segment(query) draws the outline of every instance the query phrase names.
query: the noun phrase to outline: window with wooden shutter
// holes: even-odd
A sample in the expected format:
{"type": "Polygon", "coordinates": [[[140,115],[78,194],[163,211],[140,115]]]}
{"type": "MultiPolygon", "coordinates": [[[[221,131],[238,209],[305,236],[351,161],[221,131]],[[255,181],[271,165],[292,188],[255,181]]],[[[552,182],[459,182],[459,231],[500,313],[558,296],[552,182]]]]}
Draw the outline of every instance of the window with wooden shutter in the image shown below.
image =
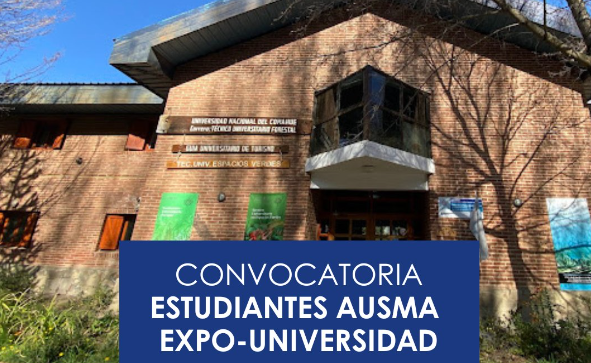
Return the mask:
{"type": "Polygon", "coordinates": [[[99,247],[100,250],[111,251],[119,249],[119,242],[122,240],[127,240],[131,238],[131,236],[135,222],[135,215],[107,215],[100,238],[99,247]]]}
{"type": "Polygon", "coordinates": [[[29,247],[36,227],[38,218],[38,214],[36,213],[29,213],[27,217],[26,218],[26,222],[24,230],[24,234],[21,240],[18,245],[20,247],[29,247]]]}
{"type": "Polygon", "coordinates": [[[5,247],[29,247],[33,237],[39,215],[38,213],[30,212],[0,212],[0,244],[5,247]]]}
{"type": "Polygon", "coordinates": [[[61,149],[63,145],[68,126],[68,122],[64,120],[38,121],[27,120],[22,121],[16,136],[14,144],[14,148],[23,149],[35,148],[36,149],[61,149]]]}
{"type": "Polygon", "coordinates": [[[131,122],[129,134],[126,146],[126,150],[135,151],[140,151],[144,150],[146,146],[149,133],[149,123],[145,122],[137,121],[131,122]]]}
{"type": "Polygon", "coordinates": [[[20,123],[14,142],[13,147],[19,149],[25,149],[30,148],[32,144],[32,140],[36,131],[36,122],[32,121],[25,120],[20,123]]]}
{"type": "Polygon", "coordinates": [[[53,149],[61,149],[63,145],[65,138],[65,137],[69,124],[67,121],[60,121],[55,123],[57,127],[56,127],[52,145],[53,149]]]}

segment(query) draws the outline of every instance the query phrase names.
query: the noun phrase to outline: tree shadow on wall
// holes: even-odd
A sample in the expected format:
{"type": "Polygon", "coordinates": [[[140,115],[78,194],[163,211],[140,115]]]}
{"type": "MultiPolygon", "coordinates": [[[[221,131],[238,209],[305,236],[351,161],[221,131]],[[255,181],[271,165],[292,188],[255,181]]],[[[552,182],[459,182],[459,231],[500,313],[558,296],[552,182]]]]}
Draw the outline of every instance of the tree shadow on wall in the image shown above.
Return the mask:
{"type": "MultiPolygon", "coordinates": [[[[432,73],[432,85],[440,98],[434,111],[440,118],[432,122],[432,145],[438,156],[438,168],[443,171],[442,180],[461,171],[467,175],[462,192],[473,196],[477,190],[484,199],[486,213],[485,228],[491,248],[491,258],[481,264],[481,275],[484,281],[497,285],[515,283],[518,290],[518,309],[526,308],[531,295],[540,286],[551,286],[558,290],[557,275],[548,272],[547,266],[555,266],[554,255],[546,212],[545,196],[577,196],[589,186],[590,169],[585,157],[590,149],[582,136],[588,133],[588,114],[583,107],[573,107],[571,89],[557,87],[549,82],[524,75],[519,71],[476,54],[470,54],[454,46],[430,44],[419,51],[432,73]],[[519,198],[523,204],[520,208],[513,204],[519,198]]],[[[492,294],[484,305],[496,306],[502,298],[492,294]]]]}
{"type": "MultiPolygon", "coordinates": [[[[389,28],[380,20],[378,26],[359,33],[360,43],[335,45],[330,53],[319,55],[312,61],[342,78],[342,70],[357,62],[371,65],[408,84],[431,94],[431,142],[437,173],[431,179],[431,203],[436,203],[437,195],[452,195],[473,196],[478,192],[485,202],[485,226],[491,253],[490,259],[482,263],[481,278],[487,284],[496,287],[483,304],[497,307],[506,297],[500,295],[502,287],[513,286],[518,289],[518,307],[525,306],[537,288],[551,286],[558,292],[558,279],[545,202],[545,196],[577,196],[588,189],[591,170],[587,156],[589,148],[585,135],[589,134],[589,113],[577,94],[578,86],[576,70],[571,74],[565,73],[563,63],[548,57],[540,57],[496,39],[464,29],[459,22],[433,21],[402,7],[393,6],[375,14],[403,26],[389,28]],[[518,197],[524,204],[518,208],[513,204],[518,197]]],[[[442,221],[435,218],[431,227],[432,235],[444,239],[472,239],[467,221],[442,221]],[[446,222],[459,234],[452,236],[444,231],[446,222]]],[[[302,28],[304,33],[323,19],[325,9],[320,8],[302,28]]],[[[356,13],[373,12],[371,1],[360,2],[368,6],[356,13]]],[[[320,80],[320,90],[328,83],[320,80]]]]}
{"type": "MultiPolygon", "coordinates": [[[[27,247],[18,247],[6,244],[0,245],[0,289],[15,290],[36,289],[36,279],[39,269],[36,265],[44,252],[44,244],[49,233],[59,233],[60,225],[52,225],[52,218],[42,218],[49,214],[56,205],[71,198],[69,191],[75,186],[84,188],[86,181],[80,178],[94,159],[99,145],[95,146],[85,165],[77,165],[75,161],[78,148],[71,144],[73,150],[51,150],[17,149],[13,148],[14,140],[13,131],[18,125],[18,119],[4,113],[0,118],[1,133],[0,140],[0,202],[0,212],[38,212],[38,219],[27,247]],[[39,229],[40,220],[44,227],[39,229]]],[[[4,239],[3,233],[4,225],[0,225],[0,238],[4,239]]]]}

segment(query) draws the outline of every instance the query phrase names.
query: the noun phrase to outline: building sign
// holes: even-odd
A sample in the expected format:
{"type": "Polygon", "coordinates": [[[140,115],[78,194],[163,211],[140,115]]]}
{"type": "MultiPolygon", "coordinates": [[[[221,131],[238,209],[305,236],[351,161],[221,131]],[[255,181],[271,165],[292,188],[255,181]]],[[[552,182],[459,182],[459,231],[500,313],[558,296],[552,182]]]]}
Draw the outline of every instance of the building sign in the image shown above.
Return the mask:
{"type": "MultiPolygon", "coordinates": [[[[439,209],[439,218],[470,219],[470,214],[474,206],[475,198],[465,198],[445,197],[441,197],[438,199],[439,209]]],[[[483,204],[481,199],[479,197],[479,208],[482,213],[483,211],[483,204]]]]}
{"type": "Polygon", "coordinates": [[[241,134],[264,135],[286,135],[307,134],[311,134],[311,123],[291,118],[251,118],[229,117],[197,117],[169,116],[160,122],[158,129],[160,133],[173,134],[189,134],[200,135],[223,134],[241,134]]]}
{"type": "Polygon", "coordinates": [[[586,290],[591,291],[591,220],[588,207],[587,200],[583,198],[546,198],[547,205],[560,283],[561,290],[586,290]]]}
{"type": "Polygon", "coordinates": [[[189,160],[183,160],[167,161],[167,169],[288,169],[290,166],[290,160],[274,159],[267,160],[247,159],[193,159],[189,160]]]}
{"type": "Polygon", "coordinates": [[[164,193],[162,196],[152,240],[189,240],[194,220],[199,195],[196,193],[164,193]]]}
{"type": "Polygon", "coordinates": [[[289,152],[289,146],[285,145],[281,146],[265,145],[200,145],[192,144],[190,145],[174,145],[172,148],[172,152],[179,153],[177,152],[184,153],[249,153],[260,154],[281,153],[281,154],[289,152]]]}
{"type": "Polygon", "coordinates": [[[245,240],[282,240],[283,238],[287,193],[254,193],[250,195],[250,199],[245,230],[245,240]]]}
{"type": "Polygon", "coordinates": [[[164,362],[185,363],[205,362],[226,363],[254,362],[259,363],[359,363],[363,362],[388,363],[479,362],[479,270],[478,245],[470,241],[429,242],[409,241],[386,243],[379,241],[335,241],[327,244],[314,241],[200,241],[196,243],[169,241],[123,241],[121,245],[120,280],[121,362],[160,363],[164,362]],[[461,280],[461,288],[453,288],[449,282],[461,280]]]}

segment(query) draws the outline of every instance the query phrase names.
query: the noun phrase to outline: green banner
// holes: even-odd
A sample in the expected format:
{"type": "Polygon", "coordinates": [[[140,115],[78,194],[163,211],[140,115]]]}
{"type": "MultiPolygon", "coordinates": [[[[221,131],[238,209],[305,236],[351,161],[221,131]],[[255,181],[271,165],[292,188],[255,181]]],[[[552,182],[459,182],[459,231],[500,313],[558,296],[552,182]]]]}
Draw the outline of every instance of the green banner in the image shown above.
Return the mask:
{"type": "Polygon", "coordinates": [[[164,193],[162,196],[153,235],[152,240],[170,240],[175,241],[190,240],[191,232],[194,221],[199,194],[195,193],[164,193]]]}
{"type": "Polygon", "coordinates": [[[244,240],[282,240],[283,238],[287,193],[252,193],[250,197],[244,240]]]}

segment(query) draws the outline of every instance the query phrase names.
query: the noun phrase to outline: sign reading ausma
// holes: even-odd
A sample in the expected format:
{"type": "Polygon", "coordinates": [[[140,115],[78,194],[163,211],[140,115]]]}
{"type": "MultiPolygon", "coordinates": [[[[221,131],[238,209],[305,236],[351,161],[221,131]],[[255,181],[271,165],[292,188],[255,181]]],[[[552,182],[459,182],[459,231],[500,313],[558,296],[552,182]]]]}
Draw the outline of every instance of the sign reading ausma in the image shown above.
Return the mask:
{"type": "Polygon", "coordinates": [[[196,117],[170,116],[166,118],[166,125],[160,125],[158,128],[168,134],[193,134],[198,135],[221,134],[241,134],[264,135],[284,135],[309,134],[311,130],[310,126],[308,122],[301,122],[297,119],[293,118],[273,118],[217,117],[196,117]]]}
{"type": "MultiPolygon", "coordinates": [[[[375,362],[379,363],[404,362],[422,363],[443,362],[477,362],[479,357],[479,271],[478,244],[471,241],[402,242],[397,243],[341,241],[322,243],[315,241],[201,241],[197,243],[175,242],[125,242],[121,243],[120,282],[121,362],[195,362],[322,363],[334,361],[341,363],[375,362]]],[[[286,233],[290,233],[290,221],[289,208],[286,212],[286,233]]],[[[268,202],[282,204],[284,199],[272,197],[268,202]]],[[[286,193],[286,198],[299,196],[286,193]]]]}

